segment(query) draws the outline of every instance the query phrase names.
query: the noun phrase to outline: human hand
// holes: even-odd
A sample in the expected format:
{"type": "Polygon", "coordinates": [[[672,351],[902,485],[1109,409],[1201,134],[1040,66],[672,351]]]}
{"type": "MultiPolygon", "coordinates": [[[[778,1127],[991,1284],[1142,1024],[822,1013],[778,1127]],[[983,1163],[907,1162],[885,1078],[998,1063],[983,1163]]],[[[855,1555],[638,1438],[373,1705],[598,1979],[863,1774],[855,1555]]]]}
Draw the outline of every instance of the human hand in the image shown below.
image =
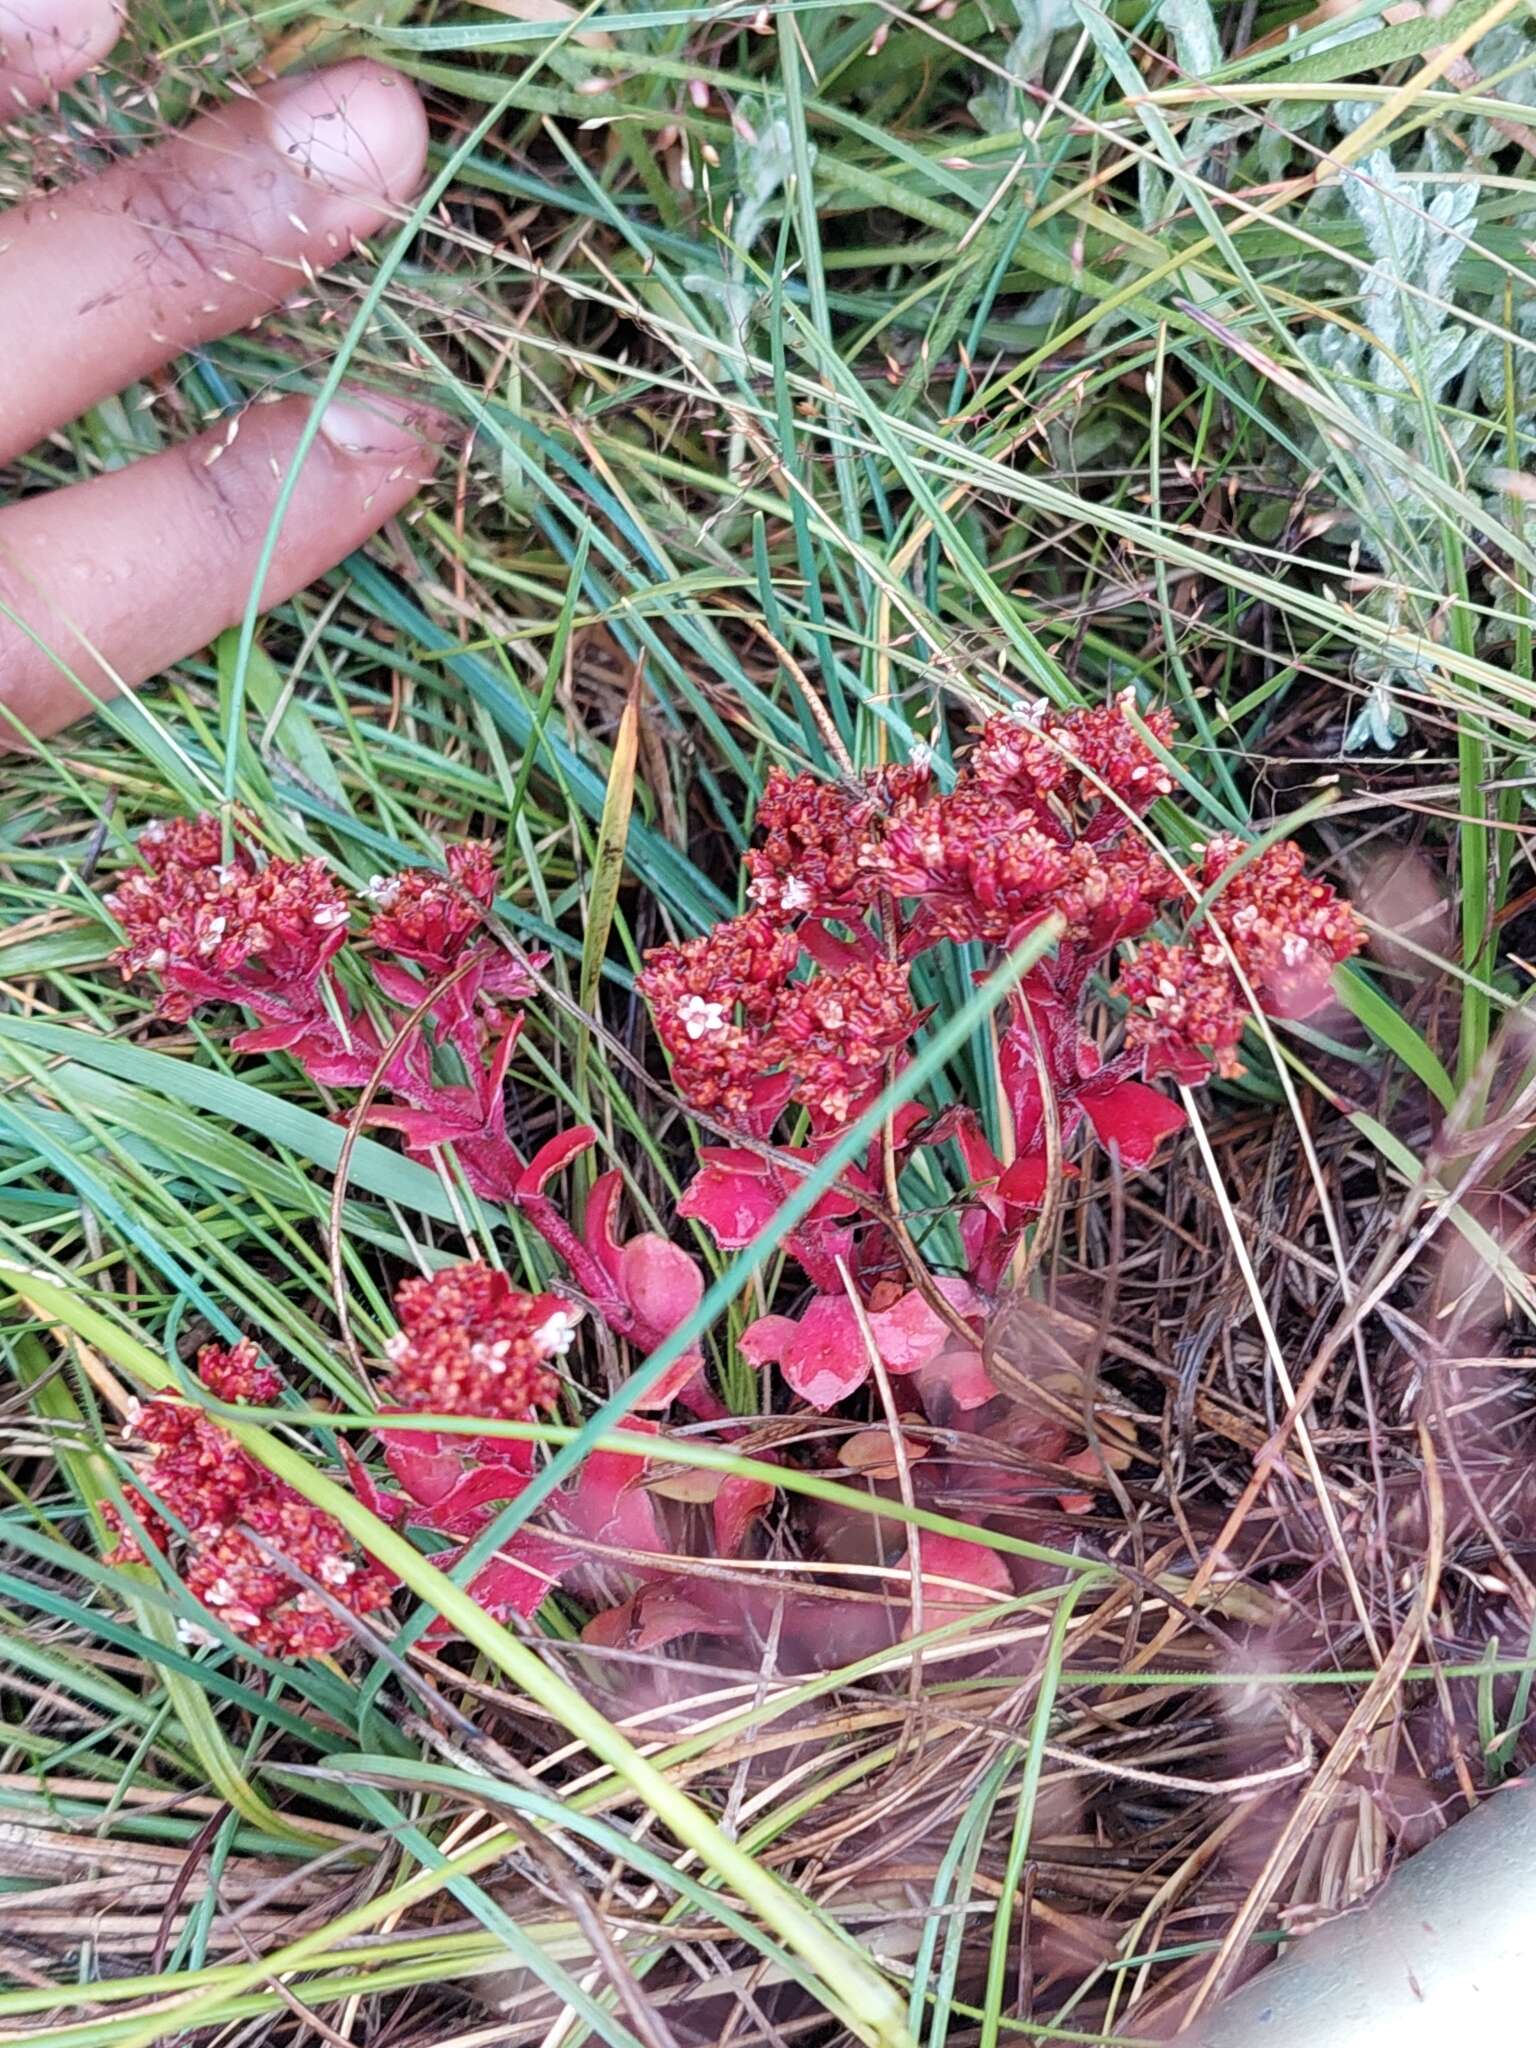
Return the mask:
{"type": "MultiPolygon", "coordinates": [[[[419,185],[427,151],[424,109],[410,83],[380,65],[356,61],[293,77],[196,119],[181,133],[67,190],[0,213],[0,463],[124,386],[265,313],[393,216],[419,185]]],[[[280,489],[310,410],[306,398],[255,406],[193,439],[116,471],[0,509],[0,748],[17,740],[17,723],[41,737],[207,643],[243,615],[280,489]]],[[[406,503],[433,467],[418,418],[408,407],[351,392],[327,408],[287,510],[260,602],[278,604],[336,563],[406,503]]],[[[105,57],[121,30],[120,0],[0,0],[0,108],[38,106],[105,57]]]]}

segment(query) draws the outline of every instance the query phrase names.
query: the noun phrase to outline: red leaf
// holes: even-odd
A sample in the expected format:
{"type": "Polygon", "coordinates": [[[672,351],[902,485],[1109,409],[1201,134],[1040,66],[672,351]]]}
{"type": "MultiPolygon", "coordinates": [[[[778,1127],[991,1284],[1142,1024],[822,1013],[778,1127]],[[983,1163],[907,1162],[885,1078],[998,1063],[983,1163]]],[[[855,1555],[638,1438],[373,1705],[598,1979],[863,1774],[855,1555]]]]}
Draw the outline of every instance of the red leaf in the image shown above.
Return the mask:
{"type": "Polygon", "coordinates": [[[927,1413],[932,1417],[932,1404],[935,1397],[941,1396],[962,1411],[973,1411],[995,1398],[997,1390],[987,1375],[980,1350],[966,1350],[956,1345],[942,1351],[918,1372],[917,1383],[927,1413]]]}
{"type": "Polygon", "coordinates": [[[481,1465],[461,1475],[460,1482],[431,1506],[430,1524],[444,1534],[474,1534],[492,1518],[494,1509],[517,1497],[528,1484],[529,1475],[508,1464],[481,1465]]]}
{"type": "Polygon", "coordinates": [[[478,1104],[468,1088],[444,1087],[431,1108],[419,1109],[393,1104],[375,1104],[368,1110],[367,1123],[395,1130],[403,1135],[410,1151],[425,1151],[437,1146],[474,1138],[484,1129],[478,1104]]]}
{"type": "MultiPolygon", "coordinates": [[[[555,1495],[563,1517],[574,1532],[587,1540],[629,1550],[665,1554],[669,1549],[650,1494],[642,1489],[648,1461],[620,1452],[594,1451],[584,1461],[574,1486],[555,1495]]],[[[655,1432],[655,1425],[632,1418],[626,1426],[629,1431],[655,1432]]]]}
{"type": "Polygon", "coordinates": [[[748,1246],[770,1222],[783,1199],[767,1176],[766,1163],[753,1154],[721,1148],[702,1148],[704,1166],[677,1202],[677,1215],[701,1221],[722,1249],[733,1250],[748,1246]]]}
{"type": "MultiPolygon", "coordinates": [[[[924,1531],[919,1540],[919,1573],[923,1596],[923,1630],[961,1619],[968,1612],[1009,1596],[1014,1589],[1006,1560],[998,1553],[978,1543],[924,1531]]],[[[903,1636],[913,1633],[911,1611],[903,1636]]],[[[903,1554],[902,1565],[910,1558],[910,1552],[903,1554]]]]}
{"type": "MultiPolygon", "coordinates": [[[[909,1373],[928,1363],[952,1340],[955,1333],[915,1288],[901,1297],[890,1309],[871,1313],[868,1321],[883,1363],[891,1373],[909,1373]]],[[[982,1304],[967,1281],[947,1276],[934,1281],[938,1292],[964,1315],[979,1310],[982,1304]]]]}
{"type": "Polygon", "coordinates": [[[582,1641],[609,1647],[623,1647],[639,1650],[654,1649],[688,1634],[729,1635],[739,1631],[732,1619],[712,1615],[679,1579],[668,1578],[644,1586],[623,1603],[594,1615],[582,1632],[582,1641]]]}
{"type": "MultiPolygon", "coordinates": [[[[467,1590],[481,1608],[499,1619],[513,1612],[525,1618],[533,1614],[570,1565],[570,1555],[540,1535],[520,1530],[504,1545],[498,1555],[476,1574],[467,1590]]],[[[465,1543],[438,1553],[432,1561],[442,1571],[451,1573],[469,1546],[465,1543]]],[[[439,1616],[422,1637],[428,1645],[444,1642],[457,1632],[439,1616]]]]}
{"type": "Polygon", "coordinates": [[[849,936],[835,934],[820,920],[808,920],[800,926],[799,937],[805,950],[817,964],[832,972],[844,972],[879,956],[879,944],[874,934],[864,925],[853,926],[849,936]]]}
{"type": "Polygon", "coordinates": [[[1134,1080],[1122,1080],[1104,1088],[1085,1087],[1078,1098],[1102,1145],[1117,1144],[1125,1167],[1135,1170],[1149,1165],[1163,1137],[1182,1128],[1187,1120],[1181,1106],[1159,1091],[1134,1080]]]}
{"type": "Polygon", "coordinates": [[[768,1314],[756,1320],[744,1330],[739,1341],[739,1349],[752,1365],[760,1367],[780,1361],[787,1345],[797,1332],[798,1325],[793,1318],[775,1314],[768,1314]]]}
{"type": "Polygon", "coordinates": [[[825,1411],[858,1389],[867,1379],[870,1368],[866,1341],[849,1300],[825,1295],[816,1297],[793,1328],[793,1335],[784,1341],[780,1357],[781,1370],[790,1387],[817,1410],[825,1411]]]}
{"type": "Polygon", "coordinates": [[[391,1472],[413,1503],[423,1508],[432,1509],[449,1496],[464,1476],[464,1462],[458,1453],[437,1449],[442,1439],[428,1432],[381,1432],[386,1461],[391,1472]]]}
{"type": "Polygon", "coordinates": [[[703,1370],[704,1361],[701,1353],[691,1350],[678,1358],[663,1374],[660,1380],[648,1393],[633,1402],[634,1409],[640,1413],[654,1412],[668,1407],[703,1370]]]}
{"type": "Polygon", "coordinates": [[[726,1475],[711,1506],[716,1549],[719,1555],[729,1557],[739,1555],[751,1526],[774,1500],[776,1489],[768,1482],[749,1477],[726,1475]]]}
{"type": "Polygon", "coordinates": [[[703,1276],[694,1260],[684,1251],[656,1233],[642,1233],[624,1245],[619,1262],[618,1285],[636,1315],[635,1342],[652,1349],[670,1335],[696,1310],[704,1292],[703,1276]]]}
{"type": "MultiPolygon", "coordinates": [[[[531,1616],[558,1582],[560,1565],[555,1553],[546,1554],[547,1546],[520,1545],[521,1554],[513,1554],[510,1547],[476,1574],[468,1590],[479,1606],[498,1619],[512,1611],[525,1618],[531,1616]]],[[[449,1569],[442,1554],[434,1562],[444,1569],[449,1569]]]]}
{"type": "Polygon", "coordinates": [[[636,1626],[633,1637],[634,1648],[642,1650],[658,1647],[683,1635],[702,1633],[714,1636],[727,1636],[738,1632],[737,1625],[727,1616],[714,1617],[676,1581],[665,1581],[642,1589],[636,1601],[636,1626]]]}
{"type": "Polygon", "coordinates": [[[583,1217],[582,1236],[587,1249],[602,1266],[617,1288],[619,1284],[619,1265],[622,1248],[615,1227],[617,1214],[623,1191],[623,1175],[615,1169],[602,1175],[596,1180],[588,1197],[583,1217]]]}
{"type": "Polygon", "coordinates": [[[518,1198],[540,1195],[548,1181],[595,1144],[597,1133],[593,1126],[583,1125],[558,1133],[535,1153],[519,1177],[517,1192],[518,1198]]]}
{"type": "Polygon", "coordinates": [[[368,1510],[393,1527],[400,1527],[405,1518],[407,1504],[401,1497],[376,1486],[366,1467],[348,1447],[342,1445],[342,1458],[349,1482],[358,1499],[368,1510]]]}
{"type": "Polygon", "coordinates": [[[1044,1202],[1048,1176],[1048,1164],[1044,1154],[1027,1154],[1019,1156],[999,1178],[996,1189],[1004,1201],[1025,1210],[1038,1210],[1044,1202]]]}

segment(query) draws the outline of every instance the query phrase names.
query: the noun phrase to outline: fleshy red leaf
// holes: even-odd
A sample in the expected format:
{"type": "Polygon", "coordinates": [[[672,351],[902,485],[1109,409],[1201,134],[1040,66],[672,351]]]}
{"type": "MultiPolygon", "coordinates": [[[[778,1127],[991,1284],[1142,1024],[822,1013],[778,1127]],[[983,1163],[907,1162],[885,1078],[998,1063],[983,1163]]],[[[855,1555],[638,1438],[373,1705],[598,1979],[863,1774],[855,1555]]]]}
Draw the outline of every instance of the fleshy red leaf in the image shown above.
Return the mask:
{"type": "Polygon", "coordinates": [[[519,1179],[518,1192],[519,1197],[541,1194],[548,1181],[595,1144],[597,1136],[595,1128],[589,1125],[579,1125],[557,1134],[543,1145],[531,1158],[519,1179]]]}
{"type": "Polygon", "coordinates": [[[704,1292],[703,1276],[694,1260],[680,1248],[656,1233],[642,1233],[624,1245],[619,1264],[619,1287],[636,1315],[635,1342],[653,1348],[679,1327],[697,1308],[704,1292]]]}
{"type": "Polygon", "coordinates": [[[393,1527],[399,1527],[405,1519],[407,1504],[401,1497],[376,1486],[366,1467],[350,1448],[343,1444],[341,1453],[345,1470],[352,1489],[361,1503],[371,1512],[393,1527]]]}
{"type": "MultiPolygon", "coordinates": [[[[919,1573],[923,1596],[923,1630],[957,1620],[972,1610],[1009,1596],[1013,1590],[1012,1579],[1005,1559],[993,1549],[961,1539],[924,1531],[919,1540],[919,1573]]],[[[913,1633],[910,1617],[903,1635],[913,1633]]],[[[904,1553],[902,1565],[911,1553],[904,1553]]]]}
{"type": "Polygon", "coordinates": [[[422,1508],[433,1509],[448,1496],[464,1477],[465,1466],[459,1453],[434,1448],[441,1441],[419,1431],[405,1432],[380,1432],[387,1463],[393,1476],[413,1502],[422,1508]]]}
{"type": "Polygon", "coordinates": [[[797,1332],[798,1326],[793,1318],[775,1314],[768,1314],[756,1320],[742,1332],[738,1348],[751,1364],[760,1367],[780,1361],[788,1344],[797,1332]]]}
{"type": "Polygon", "coordinates": [[[853,926],[847,934],[834,933],[820,920],[808,920],[800,926],[798,935],[805,950],[817,964],[832,972],[845,972],[879,956],[879,943],[873,932],[863,925],[853,926]]]}
{"type": "Polygon", "coordinates": [[[483,1464],[461,1475],[458,1483],[431,1505],[430,1524],[443,1533],[453,1535],[473,1533],[491,1518],[490,1509],[517,1497],[528,1484],[529,1475],[508,1463],[483,1464]]]}
{"type": "MultiPolygon", "coordinates": [[[[519,1554],[502,1553],[476,1574],[468,1590],[479,1606],[498,1619],[513,1612],[525,1618],[531,1616],[558,1582],[559,1564],[552,1555],[547,1555],[544,1547],[518,1546],[519,1554]]],[[[446,1570],[442,1555],[433,1561],[446,1570]]]]}
{"type": "Polygon", "coordinates": [[[381,991],[392,1001],[404,1008],[414,1010],[422,1001],[428,991],[426,983],[418,976],[397,962],[376,956],[371,964],[372,974],[381,991]]]}
{"type": "Polygon", "coordinates": [[[722,1249],[735,1250],[751,1244],[772,1219],[782,1199],[767,1176],[763,1162],[752,1154],[718,1148],[703,1149],[704,1165],[678,1201],[677,1215],[701,1221],[722,1249]]]}
{"type": "Polygon", "coordinates": [[[603,1646],[644,1650],[655,1649],[688,1634],[729,1635],[739,1631],[731,1619],[711,1613],[680,1579],[667,1578],[645,1585],[624,1602],[594,1615],[582,1632],[582,1641],[603,1646]]]}
{"type": "Polygon", "coordinates": [[[391,1103],[371,1105],[367,1118],[369,1124],[392,1129],[404,1135],[409,1150],[428,1150],[433,1147],[475,1137],[484,1129],[480,1106],[466,1087],[444,1087],[431,1108],[413,1108],[391,1103]]]}
{"type": "MultiPolygon", "coordinates": [[[[651,1495],[642,1487],[649,1462],[623,1453],[598,1450],[587,1455],[574,1485],[555,1496],[563,1518],[575,1533],[590,1541],[634,1551],[664,1553],[669,1550],[651,1495]]],[[[627,1430],[655,1433],[655,1425],[633,1418],[626,1425],[627,1430]]]]}
{"type": "Polygon", "coordinates": [[[824,1412],[862,1386],[871,1370],[866,1341],[852,1306],[848,1299],[823,1295],[814,1299],[795,1325],[793,1335],[784,1342],[780,1358],[781,1371],[788,1385],[814,1408],[824,1412]]]}
{"type": "Polygon", "coordinates": [[[622,1249],[615,1226],[623,1191],[623,1175],[614,1169],[602,1175],[595,1181],[587,1200],[583,1216],[582,1237],[588,1250],[599,1262],[617,1289],[619,1285],[619,1268],[622,1249]]]}
{"type": "Polygon", "coordinates": [[[1117,1145],[1125,1167],[1140,1170],[1151,1162],[1163,1137],[1184,1127],[1187,1118],[1182,1107],[1159,1091],[1129,1078],[1101,1088],[1086,1087],[1078,1098],[1102,1145],[1117,1145]]]}
{"type": "Polygon", "coordinates": [[[731,1557],[739,1555],[751,1527],[775,1498],[776,1489],[768,1482],[749,1477],[725,1475],[712,1503],[712,1517],[716,1550],[720,1556],[731,1557]]]}
{"type": "Polygon", "coordinates": [[[633,1402],[635,1410],[640,1413],[656,1412],[669,1406],[702,1371],[704,1366],[703,1354],[691,1350],[678,1358],[649,1392],[633,1402]]]}
{"type": "Polygon", "coordinates": [[[1016,1159],[998,1179],[998,1192],[1005,1201],[1025,1210],[1037,1210],[1043,1205],[1048,1178],[1048,1163],[1044,1154],[1025,1154],[1016,1159]]]}
{"type": "MultiPolygon", "coordinates": [[[[883,1363],[891,1373],[909,1373],[930,1362],[954,1337],[952,1330],[916,1289],[912,1289],[889,1309],[870,1314],[868,1321],[883,1363]]],[[[933,1282],[937,1290],[961,1315],[978,1311],[982,1304],[967,1281],[946,1275],[933,1282]]]]}
{"type": "Polygon", "coordinates": [[[987,1375],[980,1350],[963,1349],[957,1344],[942,1351],[918,1371],[917,1383],[926,1411],[931,1412],[931,1401],[940,1395],[962,1411],[974,1410],[994,1399],[998,1391],[987,1375]]]}

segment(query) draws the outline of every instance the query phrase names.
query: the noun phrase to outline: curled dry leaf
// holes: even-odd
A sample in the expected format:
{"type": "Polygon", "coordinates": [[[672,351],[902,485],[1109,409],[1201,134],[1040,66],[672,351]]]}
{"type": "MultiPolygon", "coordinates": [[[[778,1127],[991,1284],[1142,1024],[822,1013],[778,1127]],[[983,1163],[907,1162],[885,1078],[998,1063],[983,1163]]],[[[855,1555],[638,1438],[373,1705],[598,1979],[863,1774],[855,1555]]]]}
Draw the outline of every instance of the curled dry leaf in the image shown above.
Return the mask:
{"type": "MultiPolygon", "coordinates": [[[[889,1480],[899,1476],[891,1430],[877,1427],[859,1431],[847,1438],[838,1451],[838,1462],[846,1468],[875,1480],[889,1480]]],[[[926,1441],[903,1434],[901,1438],[907,1463],[915,1463],[928,1455],[931,1447],[926,1441]]]]}

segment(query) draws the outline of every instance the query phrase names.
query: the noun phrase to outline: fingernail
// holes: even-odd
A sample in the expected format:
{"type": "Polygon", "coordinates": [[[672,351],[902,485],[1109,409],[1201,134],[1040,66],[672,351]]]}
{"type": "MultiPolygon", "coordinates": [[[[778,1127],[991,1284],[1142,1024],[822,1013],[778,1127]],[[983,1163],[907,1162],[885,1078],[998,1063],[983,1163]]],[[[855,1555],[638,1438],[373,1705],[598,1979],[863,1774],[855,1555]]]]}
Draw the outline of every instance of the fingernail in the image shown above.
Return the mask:
{"type": "Polygon", "coordinates": [[[408,80],[380,65],[359,60],[284,80],[264,95],[268,141],[329,206],[355,216],[359,203],[404,202],[417,188],[426,159],[426,123],[421,101],[408,80]]]}
{"type": "Polygon", "coordinates": [[[342,455],[379,462],[397,462],[407,457],[418,458],[425,470],[435,462],[437,438],[431,429],[442,423],[417,404],[350,391],[333,399],[326,407],[319,422],[319,431],[342,455]]]}
{"type": "MultiPolygon", "coordinates": [[[[72,81],[108,54],[122,33],[122,13],[115,0],[7,0],[0,7],[0,69],[31,86],[33,80],[46,86],[72,81]]],[[[19,83],[16,96],[23,97],[19,83]]]]}

